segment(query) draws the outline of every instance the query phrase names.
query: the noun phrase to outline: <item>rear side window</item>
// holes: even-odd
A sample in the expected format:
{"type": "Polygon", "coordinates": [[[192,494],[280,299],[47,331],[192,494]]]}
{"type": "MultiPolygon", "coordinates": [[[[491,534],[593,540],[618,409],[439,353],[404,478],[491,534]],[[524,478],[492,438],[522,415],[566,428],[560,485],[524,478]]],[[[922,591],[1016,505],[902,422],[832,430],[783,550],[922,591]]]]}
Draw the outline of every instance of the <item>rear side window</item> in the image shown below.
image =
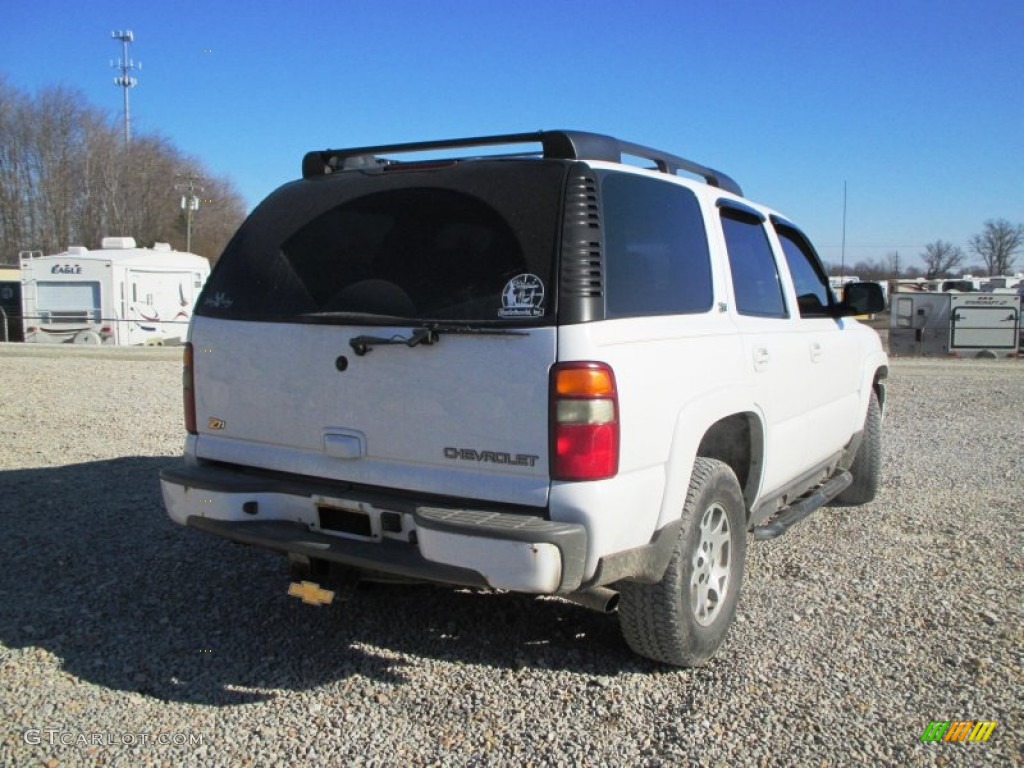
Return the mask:
{"type": "Polygon", "coordinates": [[[607,173],[602,181],[603,225],[605,235],[606,317],[613,318],[647,315],[694,313],[709,311],[712,304],[712,285],[709,254],[704,224],[696,197],[685,187],[632,174],[607,173]]]}
{"type": "Polygon", "coordinates": [[[784,318],[788,317],[777,267],[762,221],[756,217],[728,207],[721,207],[722,223],[729,259],[737,311],[744,315],[784,318]]]}
{"type": "Polygon", "coordinates": [[[321,322],[456,321],[509,323],[544,319],[554,308],[551,282],[564,174],[563,165],[531,161],[524,163],[485,163],[415,172],[349,173],[283,188],[256,211],[231,242],[205,288],[198,314],[232,318],[321,322]]]}

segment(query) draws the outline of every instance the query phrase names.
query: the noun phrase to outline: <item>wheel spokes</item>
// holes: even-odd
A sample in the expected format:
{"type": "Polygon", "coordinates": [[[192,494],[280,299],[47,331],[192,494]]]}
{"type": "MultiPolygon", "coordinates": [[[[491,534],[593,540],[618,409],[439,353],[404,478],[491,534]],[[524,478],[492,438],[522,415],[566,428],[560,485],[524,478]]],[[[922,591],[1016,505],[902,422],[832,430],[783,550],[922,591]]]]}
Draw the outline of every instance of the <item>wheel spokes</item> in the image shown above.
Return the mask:
{"type": "Polygon", "coordinates": [[[713,622],[725,600],[729,589],[731,534],[726,511],[720,503],[712,504],[705,512],[700,523],[700,537],[693,555],[690,589],[692,610],[698,623],[705,626],[713,622]]]}

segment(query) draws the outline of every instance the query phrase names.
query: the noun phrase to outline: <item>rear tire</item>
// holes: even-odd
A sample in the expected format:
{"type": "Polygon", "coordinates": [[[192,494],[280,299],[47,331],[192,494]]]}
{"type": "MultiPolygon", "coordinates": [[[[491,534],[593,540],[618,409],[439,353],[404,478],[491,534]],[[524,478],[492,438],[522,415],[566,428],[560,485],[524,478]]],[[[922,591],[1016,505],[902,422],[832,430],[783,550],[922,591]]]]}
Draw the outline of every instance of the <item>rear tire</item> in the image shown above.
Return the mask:
{"type": "Polygon", "coordinates": [[[730,467],[717,460],[697,458],[682,514],[682,524],[669,565],[661,580],[656,584],[620,583],[619,617],[623,635],[627,643],[636,653],[659,662],[685,667],[699,666],[710,658],[723,641],[734,618],[743,575],[746,547],[746,518],[743,497],[736,477],[730,467]]]}
{"type": "Polygon", "coordinates": [[[876,497],[880,483],[882,456],[881,425],[882,419],[880,406],[876,392],[872,391],[869,402],[862,439],[854,460],[849,470],[853,478],[851,485],[836,497],[835,503],[844,506],[853,506],[868,503],[876,497]]]}

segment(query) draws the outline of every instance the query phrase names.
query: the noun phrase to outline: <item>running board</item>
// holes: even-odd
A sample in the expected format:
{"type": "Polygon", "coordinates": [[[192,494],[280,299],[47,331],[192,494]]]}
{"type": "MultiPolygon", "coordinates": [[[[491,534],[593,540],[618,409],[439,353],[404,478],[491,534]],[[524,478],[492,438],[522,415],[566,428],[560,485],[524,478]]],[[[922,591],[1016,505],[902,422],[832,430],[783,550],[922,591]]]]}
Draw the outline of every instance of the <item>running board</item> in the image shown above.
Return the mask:
{"type": "Polygon", "coordinates": [[[842,471],[817,488],[813,493],[800,499],[779,512],[767,523],[753,529],[753,535],[756,540],[767,540],[776,538],[784,534],[795,524],[799,522],[816,510],[825,505],[845,490],[852,482],[852,475],[847,471],[842,471]]]}

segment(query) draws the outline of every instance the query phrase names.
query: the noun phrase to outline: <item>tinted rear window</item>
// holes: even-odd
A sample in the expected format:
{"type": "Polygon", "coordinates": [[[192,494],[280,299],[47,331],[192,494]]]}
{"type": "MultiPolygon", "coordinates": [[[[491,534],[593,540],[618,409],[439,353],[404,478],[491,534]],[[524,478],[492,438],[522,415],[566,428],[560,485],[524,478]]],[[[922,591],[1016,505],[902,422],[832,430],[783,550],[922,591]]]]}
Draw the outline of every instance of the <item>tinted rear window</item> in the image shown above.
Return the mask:
{"type": "Polygon", "coordinates": [[[621,173],[607,173],[602,184],[607,271],[606,313],[609,318],[651,315],[707,312],[712,306],[712,284],[709,254],[703,219],[696,196],[685,187],[641,176],[621,173]]]}
{"type": "Polygon", "coordinates": [[[350,172],[289,185],[278,191],[254,212],[227,247],[205,289],[196,314],[239,319],[359,322],[384,322],[389,319],[516,323],[544,318],[554,309],[552,276],[557,240],[565,166],[560,163],[495,161],[466,163],[434,170],[365,173],[350,172]]]}
{"type": "Polygon", "coordinates": [[[737,311],[741,314],[754,316],[784,318],[788,317],[777,265],[762,221],[758,218],[727,207],[721,207],[722,223],[730,264],[737,311]]]}

